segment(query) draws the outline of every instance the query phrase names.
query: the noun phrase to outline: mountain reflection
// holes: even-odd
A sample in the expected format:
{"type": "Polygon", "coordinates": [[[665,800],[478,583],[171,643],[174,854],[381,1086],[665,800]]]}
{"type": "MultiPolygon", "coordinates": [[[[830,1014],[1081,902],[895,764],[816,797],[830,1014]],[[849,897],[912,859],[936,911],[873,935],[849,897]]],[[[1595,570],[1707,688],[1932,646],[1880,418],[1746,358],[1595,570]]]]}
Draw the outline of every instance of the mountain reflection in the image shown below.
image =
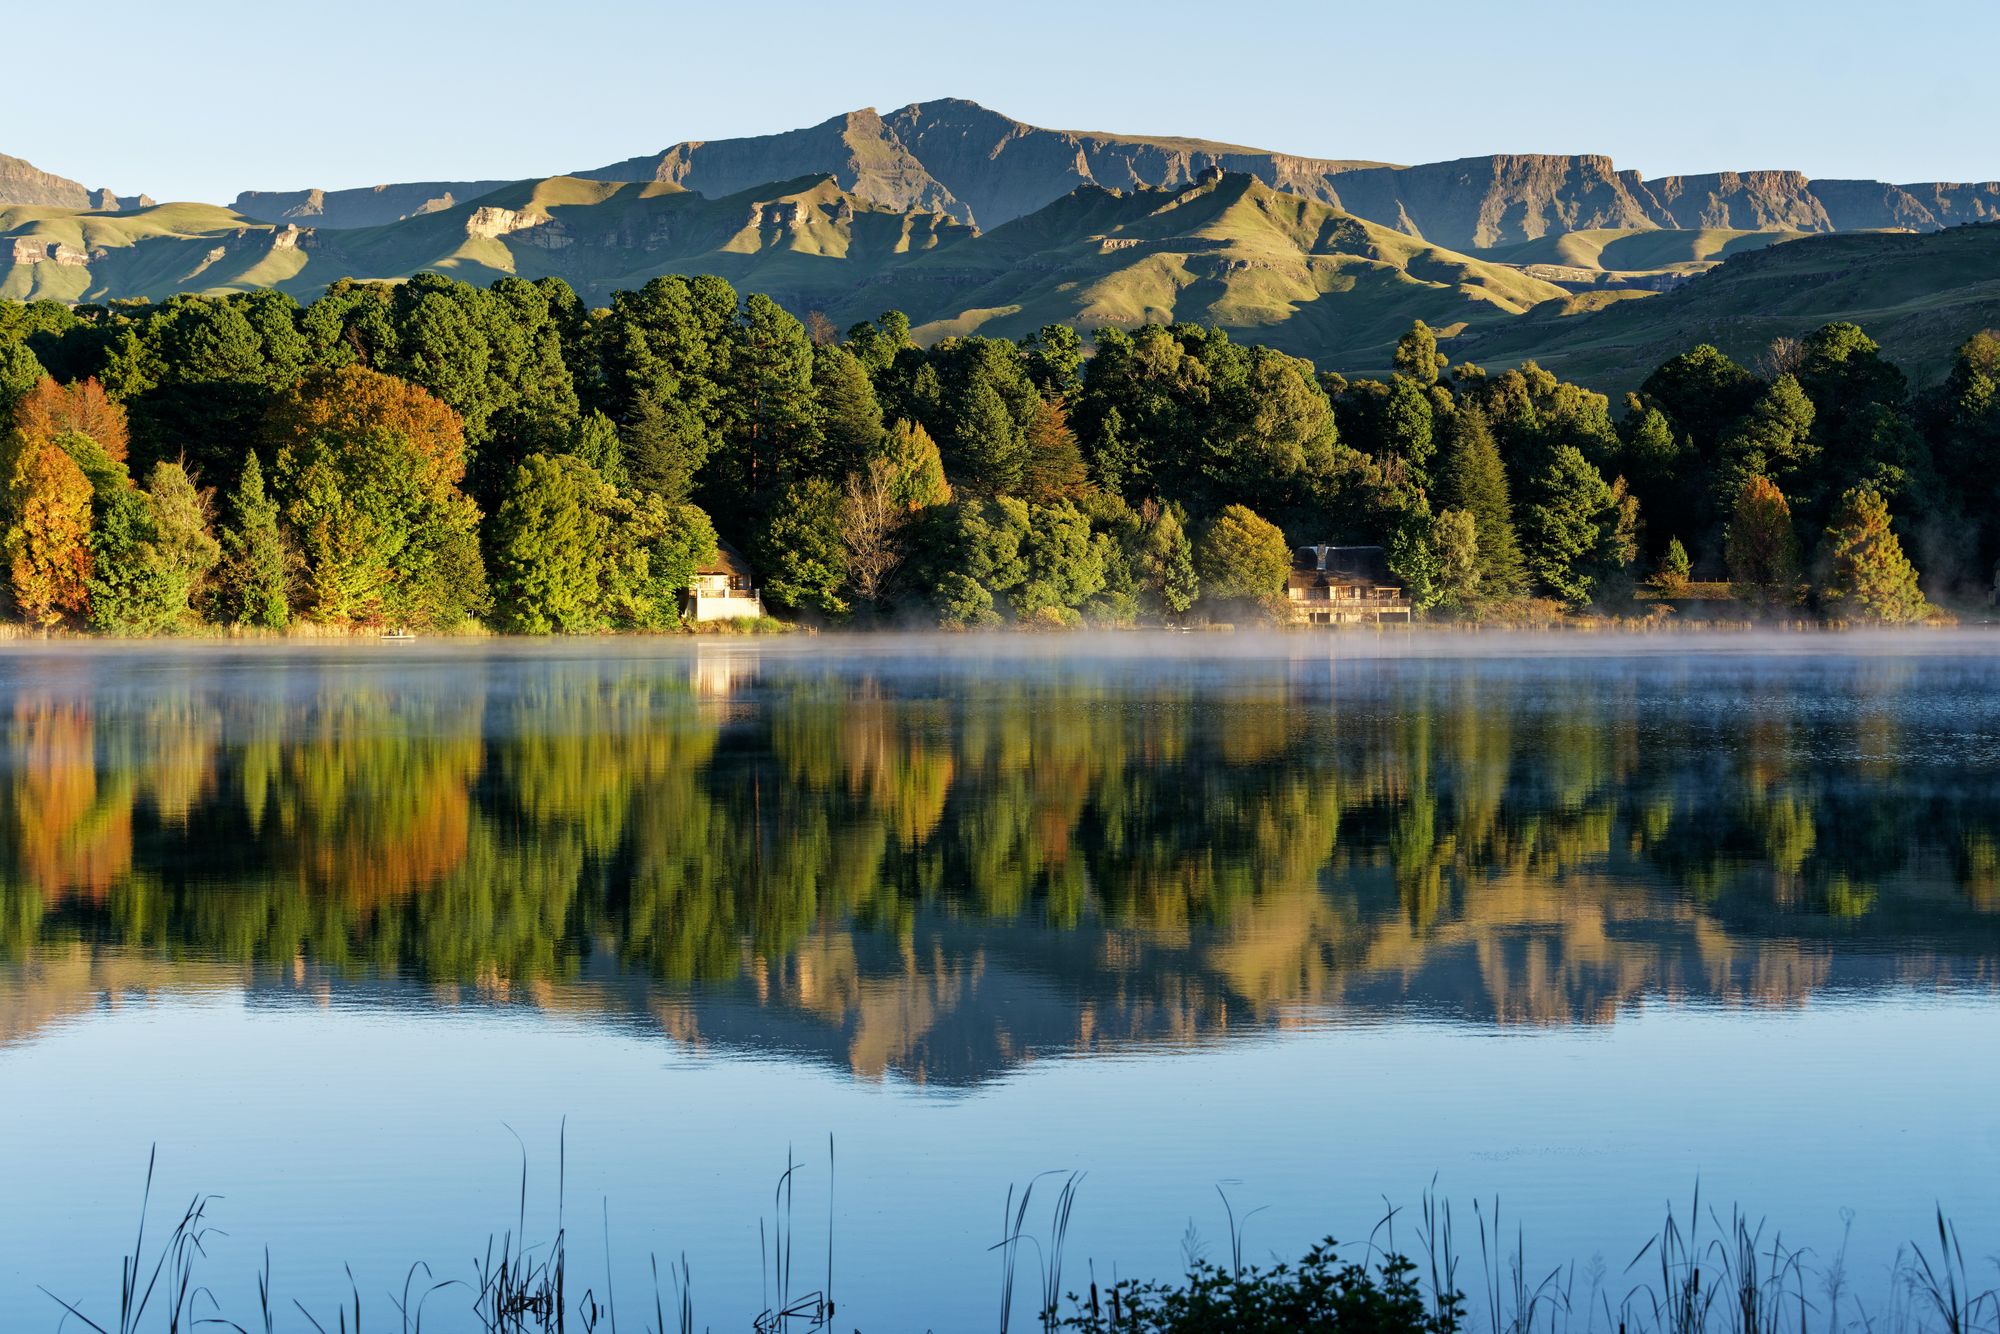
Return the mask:
{"type": "Polygon", "coordinates": [[[989,1077],[1037,1055],[1211,1039],[1233,1030],[1413,1014],[1505,1024],[1603,1023],[1642,1000],[1794,1005],[1819,992],[1896,985],[1993,987],[2000,975],[2000,710],[1984,665],[1953,660],[1719,659],[965,665],[738,651],[577,661],[494,650],[407,657],[334,652],[18,656],[0,662],[0,1041],[127,995],[242,987],[254,998],[418,1005],[523,1003],[657,1029],[689,1043],[759,1049],[952,1085],[989,1077]]]}

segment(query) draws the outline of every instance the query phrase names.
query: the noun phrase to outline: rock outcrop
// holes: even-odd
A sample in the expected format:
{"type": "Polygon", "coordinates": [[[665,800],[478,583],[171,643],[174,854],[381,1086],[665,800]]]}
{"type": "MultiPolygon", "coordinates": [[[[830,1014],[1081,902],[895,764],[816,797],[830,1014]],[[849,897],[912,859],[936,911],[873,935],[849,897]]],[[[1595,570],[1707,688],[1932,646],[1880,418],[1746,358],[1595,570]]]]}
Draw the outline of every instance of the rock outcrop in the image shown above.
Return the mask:
{"type": "Polygon", "coordinates": [[[125,208],[150,206],[153,202],[143,194],[134,199],[124,199],[107,189],[91,191],[78,182],[43,171],[24,160],[0,154],[0,206],[21,205],[104,211],[117,211],[125,208]]]}

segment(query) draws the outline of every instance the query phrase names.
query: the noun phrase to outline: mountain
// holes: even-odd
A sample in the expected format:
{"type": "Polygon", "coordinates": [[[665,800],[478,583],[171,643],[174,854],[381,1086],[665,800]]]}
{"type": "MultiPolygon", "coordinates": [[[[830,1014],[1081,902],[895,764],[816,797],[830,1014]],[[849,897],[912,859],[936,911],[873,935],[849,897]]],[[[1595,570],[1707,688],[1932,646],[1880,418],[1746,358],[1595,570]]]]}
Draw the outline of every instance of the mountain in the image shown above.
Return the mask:
{"type": "Polygon", "coordinates": [[[1377,164],[1300,158],[1211,141],[1050,130],[1025,124],[963,99],[911,104],[885,118],[869,107],[806,129],[750,138],[679,143],[658,153],[576,173],[588,179],[667,182],[708,194],[730,194],[766,181],[826,173],[859,198],[884,207],[938,209],[963,222],[991,228],[1040,209],[1082,184],[1124,189],[1186,185],[1212,168],[1251,173],[1280,188],[1311,195],[1311,183],[1334,172],[1377,164]]]}
{"type": "Polygon", "coordinates": [[[153,201],[144,195],[125,201],[107,189],[91,191],[79,183],[41,170],[21,159],[0,154],[0,205],[25,205],[114,211],[125,208],[150,206],[153,201]]]}
{"type": "Polygon", "coordinates": [[[1037,210],[1083,184],[1122,189],[1184,186],[1212,168],[1248,174],[1279,190],[1312,198],[1362,218],[1457,251],[1478,252],[1578,230],[1710,229],[1813,232],[1887,228],[1923,230],[2000,217],[2000,182],[1893,185],[1874,181],[1814,180],[1792,171],[1727,172],[1647,179],[1601,155],[1499,154],[1414,166],[1304,157],[1210,141],[1055,130],[1035,127],[959,98],[911,104],[886,116],[865,108],[804,129],[751,138],[683,142],[656,153],[576,173],[588,179],[663,181],[708,194],[732,194],[762,182],[827,172],[860,199],[888,208],[938,208],[961,220],[990,229],[1037,210]]]}
{"type": "Polygon", "coordinates": [[[460,202],[478,198],[508,184],[503,180],[411,183],[342,190],[246,191],[239,194],[231,206],[234,212],[254,220],[278,224],[293,222],[339,229],[379,226],[448,208],[460,202]]]}
{"type": "Polygon", "coordinates": [[[1918,234],[1883,232],[1809,237],[1733,256],[1717,267],[1660,295],[1608,307],[1584,318],[1563,318],[1557,307],[1541,308],[1522,321],[1475,330],[1451,345],[1452,356],[1501,366],[1531,358],[1570,378],[1611,391],[1633,388],[1655,365],[1699,343],[1711,343],[1747,364],[1779,337],[1797,337],[1835,319],[1860,323],[1919,384],[1945,373],[1956,350],[1975,330],[2000,327],[2000,225],[1979,225],[1918,234]]]}

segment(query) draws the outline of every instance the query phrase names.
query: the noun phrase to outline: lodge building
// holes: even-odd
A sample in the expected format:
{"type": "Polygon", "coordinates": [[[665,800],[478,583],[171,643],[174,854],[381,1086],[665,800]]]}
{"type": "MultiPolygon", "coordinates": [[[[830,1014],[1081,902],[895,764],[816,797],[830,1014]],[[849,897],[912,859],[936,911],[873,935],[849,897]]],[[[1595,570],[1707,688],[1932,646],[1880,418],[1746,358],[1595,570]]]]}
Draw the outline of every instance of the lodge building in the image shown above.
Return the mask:
{"type": "Polygon", "coordinates": [[[1413,612],[1400,584],[1390,570],[1383,547],[1318,545],[1296,548],[1287,582],[1287,597],[1295,619],[1310,626],[1411,621],[1413,612]]]}

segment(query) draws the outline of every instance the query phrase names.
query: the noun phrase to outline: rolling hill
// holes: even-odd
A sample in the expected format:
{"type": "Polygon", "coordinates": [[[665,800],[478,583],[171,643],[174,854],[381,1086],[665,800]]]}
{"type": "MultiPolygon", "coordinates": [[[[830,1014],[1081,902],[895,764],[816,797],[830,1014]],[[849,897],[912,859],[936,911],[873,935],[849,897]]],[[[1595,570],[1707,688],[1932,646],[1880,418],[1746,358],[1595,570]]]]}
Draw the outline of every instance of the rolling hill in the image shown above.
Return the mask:
{"type": "Polygon", "coordinates": [[[1569,318],[1556,307],[1538,309],[1519,322],[1474,330],[1450,347],[1454,356],[1500,366],[1531,358],[1562,374],[1608,392],[1632,388],[1661,361],[1699,343],[1708,342],[1748,363],[1780,336],[1796,337],[1835,319],[1859,322],[1918,383],[1936,379],[1946,371],[1958,346],[1980,328],[2000,327],[2000,226],[1988,224],[1921,234],[1883,232],[1809,237],[1735,255],[1709,272],[1642,302],[1620,302],[1583,318],[1569,318]]]}
{"type": "Polygon", "coordinates": [[[26,208],[0,209],[1,295],[75,300],[278,287],[306,299],[337,277],[392,280],[430,269],[482,284],[504,275],[561,277],[593,304],[663,273],[714,273],[801,311],[821,309],[843,323],[903,308],[927,339],[976,329],[1017,335],[1054,321],[1086,328],[1185,319],[1214,323],[1333,365],[1376,360],[1415,317],[1452,331],[1514,317],[1565,296],[1564,290],[1506,265],[1473,259],[1342,213],[1327,204],[1274,190],[1252,176],[1211,171],[1184,188],[1117,191],[1085,186],[1035,213],[984,234],[935,210],[895,211],[869,204],[825,176],[783,182],[716,199],[667,183],[618,183],[563,177],[512,184],[479,198],[372,228],[329,230],[255,223],[208,205],[173,205],[122,215],[26,208]]]}

